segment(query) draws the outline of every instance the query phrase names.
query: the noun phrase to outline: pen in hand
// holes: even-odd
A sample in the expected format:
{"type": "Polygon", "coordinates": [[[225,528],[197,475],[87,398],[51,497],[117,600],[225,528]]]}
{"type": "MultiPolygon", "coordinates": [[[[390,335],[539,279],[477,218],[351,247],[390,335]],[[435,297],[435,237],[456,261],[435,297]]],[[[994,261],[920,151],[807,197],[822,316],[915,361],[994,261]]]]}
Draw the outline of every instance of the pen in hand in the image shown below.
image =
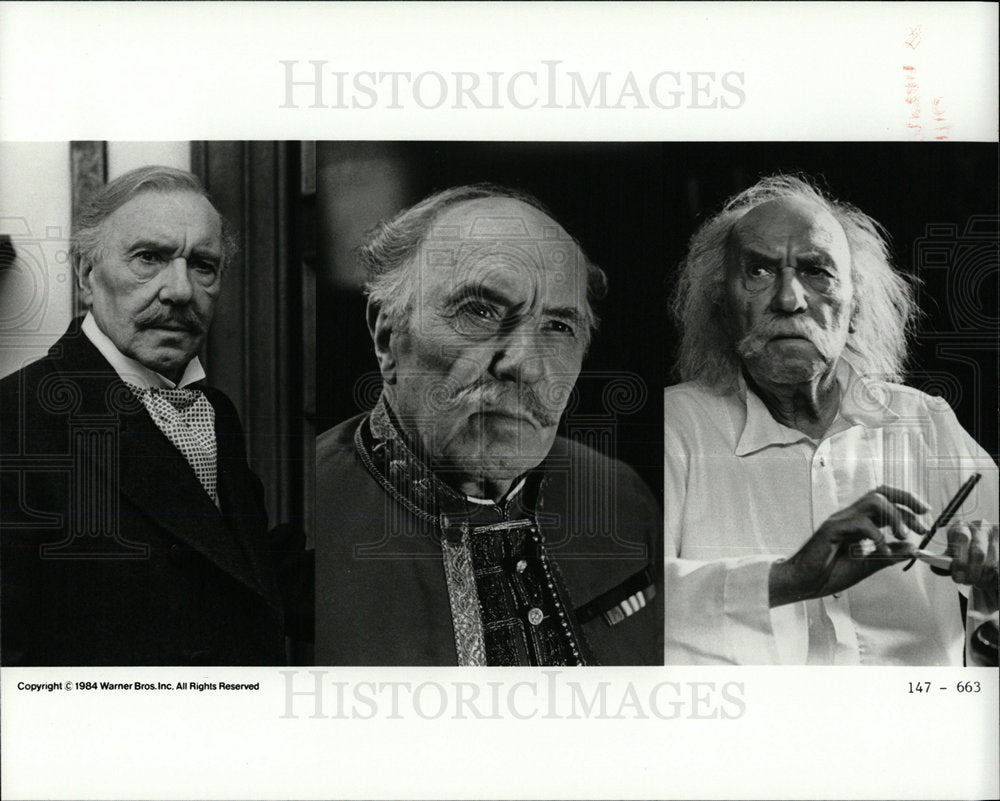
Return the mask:
{"type": "MultiPolygon", "coordinates": [[[[965,501],[973,489],[981,478],[981,473],[974,473],[960,488],[938,517],[922,539],[918,547],[918,551],[922,551],[934,536],[937,530],[948,525],[955,514],[965,501]]],[[[910,569],[919,557],[915,555],[903,569],[905,571],[910,569]]]]}

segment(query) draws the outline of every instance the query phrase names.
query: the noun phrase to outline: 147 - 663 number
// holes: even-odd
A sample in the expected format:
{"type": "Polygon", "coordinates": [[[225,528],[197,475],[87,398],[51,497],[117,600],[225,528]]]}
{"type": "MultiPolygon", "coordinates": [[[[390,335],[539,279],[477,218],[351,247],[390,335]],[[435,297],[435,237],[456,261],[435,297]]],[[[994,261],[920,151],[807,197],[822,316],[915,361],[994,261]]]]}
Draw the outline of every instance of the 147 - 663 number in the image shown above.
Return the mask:
{"type": "MultiPolygon", "coordinates": [[[[950,689],[946,686],[932,687],[932,683],[928,681],[922,682],[908,682],[908,693],[930,693],[932,689],[943,690],[950,689]]],[[[961,681],[956,684],[955,689],[957,693],[979,693],[981,690],[981,685],[979,681],[961,681]]]]}

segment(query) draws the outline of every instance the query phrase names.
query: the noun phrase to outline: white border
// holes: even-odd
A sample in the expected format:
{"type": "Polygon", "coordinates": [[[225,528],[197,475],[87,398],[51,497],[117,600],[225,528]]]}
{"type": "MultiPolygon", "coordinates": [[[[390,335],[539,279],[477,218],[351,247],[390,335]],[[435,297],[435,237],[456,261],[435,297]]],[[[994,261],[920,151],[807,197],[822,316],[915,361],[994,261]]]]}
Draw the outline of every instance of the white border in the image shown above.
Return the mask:
{"type": "MultiPolygon", "coordinates": [[[[250,138],[613,140],[912,140],[933,138],[937,126],[956,141],[997,141],[997,6],[983,3],[607,4],[28,4],[2,3],[0,7],[0,138],[9,140],[250,138]],[[281,59],[324,60],[346,71],[531,71],[547,58],[584,72],[651,75],[663,70],[745,73],[747,100],[739,109],[444,110],[282,109],[281,59]],[[943,124],[912,128],[906,66],[914,66],[924,114],[937,97],[943,124]]],[[[997,671],[929,669],[671,669],[587,672],[581,681],[609,681],[614,689],[673,681],[742,682],[746,689],[746,714],[736,720],[437,721],[420,718],[363,721],[281,720],[282,678],[277,670],[201,671],[209,679],[262,681],[255,695],[32,693],[15,689],[24,672],[2,671],[3,797],[241,797],[997,797],[997,671]],[[927,680],[951,690],[921,695],[906,692],[909,682],[927,680]],[[983,693],[958,697],[955,685],[982,675],[983,693]]],[[[30,680],[135,677],[177,682],[175,669],[67,671],[53,668],[29,671],[30,680]]],[[[346,670],[336,674],[349,681],[450,681],[459,673],[444,670],[346,670]]],[[[481,683],[535,680],[533,671],[485,671],[472,674],[481,683]]]]}
{"type": "Polygon", "coordinates": [[[998,692],[995,669],[913,668],[665,668],[549,670],[372,668],[298,669],[290,679],[280,669],[112,668],[4,669],[3,674],[3,798],[563,798],[916,798],[996,798],[998,692]],[[87,680],[123,683],[260,682],[260,690],[87,690],[79,684],[87,680]],[[18,690],[23,681],[58,684],[52,691],[18,690]],[[314,671],[319,674],[323,698],[316,702],[314,671]],[[929,692],[909,692],[917,681],[929,683],[929,692]],[[458,694],[475,702],[461,706],[458,694]],[[289,698],[288,689],[307,695],[289,698]]]}
{"type": "MultiPolygon", "coordinates": [[[[997,5],[989,3],[207,3],[6,3],[0,7],[0,139],[104,139],[141,140],[204,138],[233,139],[486,139],[672,141],[743,140],[889,140],[913,138],[904,67],[912,66],[927,121],[935,100],[954,140],[995,141],[998,115],[997,5]],[[284,61],[325,62],[323,105],[336,106],[332,73],[390,72],[431,73],[452,81],[455,72],[502,73],[505,88],[519,70],[538,75],[540,98],[533,108],[456,109],[451,101],[434,110],[411,103],[394,110],[384,94],[375,109],[312,108],[300,89],[293,99],[298,108],[286,108],[284,61]],[[738,108],[692,109],[689,89],[684,107],[663,110],[649,103],[651,78],[664,72],[691,73],[741,73],[746,99],[738,108]],[[552,108],[544,101],[545,61],[558,61],[560,73],[579,71],[588,87],[602,71],[609,73],[609,106],[614,106],[631,71],[648,109],[626,97],[623,108],[552,108]]],[[[530,78],[521,78],[514,89],[523,105],[531,102],[530,78]]],[[[433,76],[424,88],[424,105],[433,105],[433,76]]]]}

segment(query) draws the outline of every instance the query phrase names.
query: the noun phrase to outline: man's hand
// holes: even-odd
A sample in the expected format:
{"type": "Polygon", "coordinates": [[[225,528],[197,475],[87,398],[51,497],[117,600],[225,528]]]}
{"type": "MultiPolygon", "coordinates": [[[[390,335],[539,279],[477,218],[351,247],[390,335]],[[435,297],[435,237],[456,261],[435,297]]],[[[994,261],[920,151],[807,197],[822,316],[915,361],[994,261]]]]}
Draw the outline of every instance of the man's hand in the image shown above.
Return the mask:
{"type": "Polygon", "coordinates": [[[998,610],[998,535],[999,527],[984,520],[978,520],[971,523],[955,523],[948,529],[948,545],[945,555],[952,558],[950,569],[930,568],[940,575],[950,575],[955,583],[970,585],[979,589],[983,594],[988,606],[987,611],[992,612],[998,610]]]}
{"type": "Polygon", "coordinates": [[[911,557],[915,549],[912,543],[905,541],[912,531],[922,535],[926,531],[917,519],[917,515],[927,511],[927,506],[909,493],[892,487],[883,486],[863,496],[849,507],[831,515],[793,557],[773,564],[769,578],[770,606],[775,607],[794,602],[822,597],[848,588],[886,566],[911,557]],[[898,541],[889,543],[881,529],[889,527],[898,541]],[[866,540],[874,548],[868,552],[861,548],[866,540]]]}

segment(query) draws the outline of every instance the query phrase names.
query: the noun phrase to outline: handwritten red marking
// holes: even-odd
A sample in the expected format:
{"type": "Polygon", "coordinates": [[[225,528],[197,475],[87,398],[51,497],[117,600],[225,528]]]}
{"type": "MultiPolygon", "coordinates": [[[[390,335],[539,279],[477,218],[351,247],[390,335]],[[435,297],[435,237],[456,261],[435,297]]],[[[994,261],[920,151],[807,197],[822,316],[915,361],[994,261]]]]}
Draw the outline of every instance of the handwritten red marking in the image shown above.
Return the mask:
{"type": "MultiPolygon", "coordinates": [[[[922,114],[922,105],[916,67],[914,64],[903,64],[902,68],[904,72],[904,101],[911,106],[911,112],[905,123],[906,127],[914,132],[915,138],[923,140],[925,135],[922,114]]],[[[947,138],[947,132],[951,127],[946,125],[941,104],[942,98],[938,97],[933,99],[932,108],[932,115],[936,126],[934,130],[935,138],[947,138]]],[[[906,26],[903,41],[903,45],[914,52],[922,42],[922,25],[906,26]]]]}

